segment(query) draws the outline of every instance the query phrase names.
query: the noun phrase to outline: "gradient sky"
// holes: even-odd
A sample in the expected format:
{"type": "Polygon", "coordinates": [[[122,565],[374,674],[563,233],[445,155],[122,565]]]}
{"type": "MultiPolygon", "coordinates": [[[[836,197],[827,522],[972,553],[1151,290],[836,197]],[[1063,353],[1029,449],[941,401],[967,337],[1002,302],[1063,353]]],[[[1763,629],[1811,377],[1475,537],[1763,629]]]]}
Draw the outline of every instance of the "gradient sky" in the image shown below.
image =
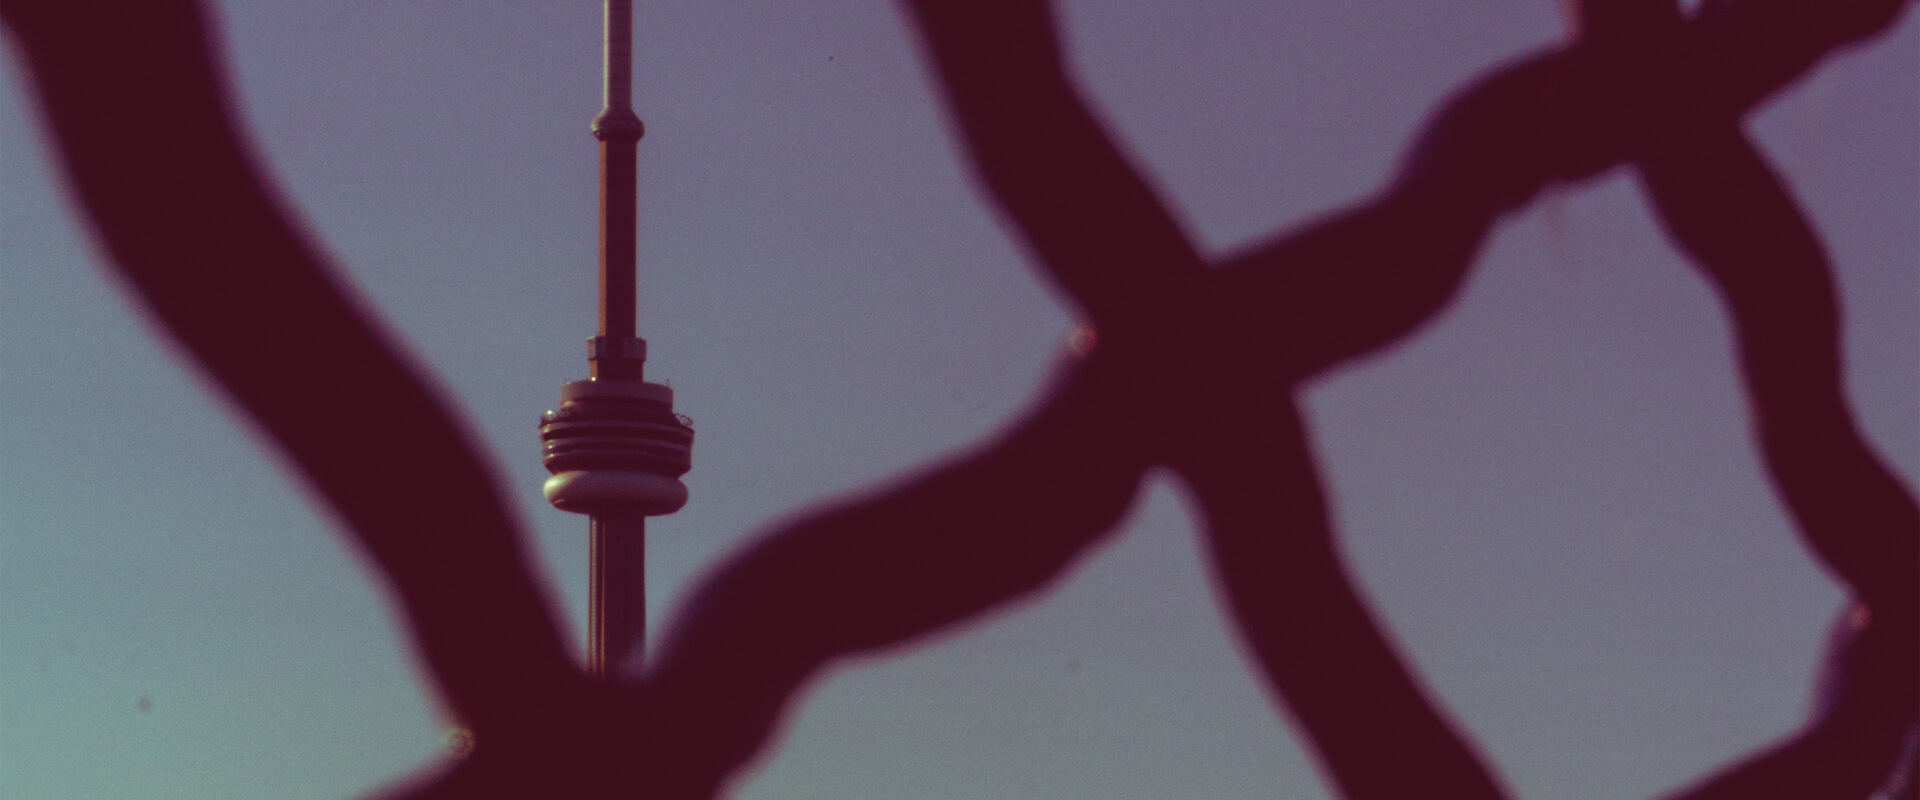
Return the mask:
{"type": "MultiPolygon", "coordinates": [[[[1499,231],[1459,303],[1410,344],[1314,385],[1306,399],[1351,558],[1367,591],[1437,693],[1526,798],[1646,798],[1787,731],[1804,717],[1819,642],[1841,596],[1800,547],[1758,471],[1716,301],[1661,240],[1630,182],[1618,176],[1552,196],[1499,231]]],[[[445,732],[374,585],[309,496],[129,305],[65,204],[12,60],[0,96],[0,794],[20,798],[342,798],[364,793],[435,756],[445,732]]],[[[872,484],[981,438],[1029,402],[1069,322],[968,183],[896,11],[882,0],[638,4],[636,89],[649,134],[641,145],[642,334],[651,341],[650,378],[670,382],[699,430],[687,509],[652,524],[650,600],[656,629],[694,578],[757,531],[818,499],[872,484]]],[[[563,381],[585,376],[582,343],[593,328],[598,2],[227,3],[217,4],[236,89],[263,162],[377,313],[446,387],[494,456],[534,534],[533,549],[576,631],[585,617],[585,522],[541,502],[536,423],[563,381]]],[[[1158,480],[1122,535],[1035,602],[936,642],[847,666],[816,686],[775,754],[741,784],[738,798],[1316,798],[1326,792],[1223,629],[1180,495],[1158,480]]],[[[1229,250],[1371,191],[1432,103],[1474,72],[1560,35],[1553,0],[1458,3],[1072,0],[1061,4],[1076,66],[1116,130],[1209,248],[1229,250]]],[[[1846,306],[1850,386],[1864,430],[1909,480],[1920,471],[1920,28],[1911,15],[1893,37],[1833,62],[1750,121],[1830,244],[1846,306]]]]}

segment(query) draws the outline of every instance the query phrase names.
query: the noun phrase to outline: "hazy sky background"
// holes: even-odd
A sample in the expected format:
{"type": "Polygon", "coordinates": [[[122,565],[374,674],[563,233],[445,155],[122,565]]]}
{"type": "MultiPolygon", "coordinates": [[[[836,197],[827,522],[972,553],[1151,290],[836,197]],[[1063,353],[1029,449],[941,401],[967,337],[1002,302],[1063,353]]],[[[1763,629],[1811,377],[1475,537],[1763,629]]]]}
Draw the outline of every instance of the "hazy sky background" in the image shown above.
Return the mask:
{"type": "MultiPolygon", "coordinates": [[[[1660,238],[1630,182],[1618,177],[1552,196],[1499,231],[1460,302],[1409,345],[1315,385],[1306,398],[1347,547],[1367,591],[1432,686],[1525,798],[1646,798],[1789,730],[1804,717],[1819,642],[1841,596],[1795,541],[1753,458],[1718,305],[1660,238]]],[[[366,792],[436,757],[445,733],[375,586],[304,491],[132,310],[66,207],[12,60],[0,96],[0,793],[10,798],[343,798],[366,792]]],[[[652,524],[650,594],[656,630],[692,580],[757,530],[817,499],[880,481],[982,437],[1029,402],[1069,322],[967,182],[897,11],[883,1],[638,3],[635,103],[650,129],[641,146],[642,334],[651,341],[650,378],[670,382],[698,430],[687,509],[652,524]]],[[[581,377],[593,318],[600,9],[598,2],[227,2],[218,15],[242,109],[264,163],[367,300],[458,401],[529,520],[534,550],[576,630],[585,616],[586,522],[544,504],[535,425],[563,381],[581,377]]],[[[816,686],[775,754],[736,793],[740,798],[1315,798],[1326,792],[1223,629],[1180,497],[1158,481],[1121,536],[1034,603],[935,643],[844,668],[816,686]]],[[[1223,252],[1360,197],[1377,185],[1432,103],[1474,72],[1560,35],[1553,0],[1483,0],[1474,3],[1073,0],[1061,9],[1083,83],[1206,246],[1223,252]]],[[[1751,121],[1829,242],[1845,297],[1851,386],[1863,428],[1909,480],[1920,465],[1920,29],[1911,16],[1893,37],[1834,62],[1751,121]]],[[[127,137],[167,120],[127,119],[127,137]]]]}

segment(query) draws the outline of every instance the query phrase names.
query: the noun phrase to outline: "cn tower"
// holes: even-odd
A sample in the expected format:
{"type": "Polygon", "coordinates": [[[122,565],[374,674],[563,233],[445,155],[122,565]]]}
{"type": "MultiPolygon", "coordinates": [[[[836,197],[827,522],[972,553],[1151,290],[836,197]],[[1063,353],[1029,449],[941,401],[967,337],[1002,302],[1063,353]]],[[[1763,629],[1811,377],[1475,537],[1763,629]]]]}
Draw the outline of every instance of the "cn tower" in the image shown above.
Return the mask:
{"type": "Polygon", "coordinates": [[[588,340],[589,378],[563,384],[559,409],[544,413],[540,427],[544,465],[552,474],[543,487],[546,499],[561,510],[588,515],[590,536],[588,667],[596,675],[617,677],[638,672],[645,640],[645,517],[669,514],[684,506],[688,492],[679,478],[690,469],[693,432],[686,418],[674,413],[671,388],[643,380],[646,342],[637,336],[636,153],[645,128],[631,106],[632,0],[604,0],[604,107],[590,127],[600,146],[599,334],[588,340]]]}

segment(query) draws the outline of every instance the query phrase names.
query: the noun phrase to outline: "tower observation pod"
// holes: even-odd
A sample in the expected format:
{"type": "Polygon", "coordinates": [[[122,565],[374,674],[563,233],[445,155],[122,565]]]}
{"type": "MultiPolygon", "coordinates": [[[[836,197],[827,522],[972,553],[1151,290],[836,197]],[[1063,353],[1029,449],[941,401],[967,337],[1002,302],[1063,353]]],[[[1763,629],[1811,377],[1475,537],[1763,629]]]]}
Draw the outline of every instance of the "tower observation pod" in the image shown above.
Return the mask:
{"type": "Polygon", "coordinates": [[[562,386],[560,409],[545,413],[540,427],[544,466],[554,475],[544,483],[545,499],[561,510],[582,514],[652,516],[674,513],[684,505],[689,494],[679,478],[690,470],[693,432],[687,419],[673,412],[671,388],[643,381],[596,378],[569,382],[562,386]]]}
{"type": "Polygon", "coordinates": [[[637,336],[637,145],[645,129],[631,107],[632,0],[605,0],[604,107],[591,126],[600,148],[599,334],[589,340],[590,378],[563,384],[559,409],[544,413],[540,426],[544,465],[552,474],[543,487],[546,499],[560,510],[589,515],[590,565],[587,658],[590,672],[607,678],[631,675],[639,670],[645,636],[645,517],[673,513],[686,503],[689,493],[679,478],[690,470],[693,431],[687,418],[674,413],[672,389],[642,379],[647,343],[637,336]]]}

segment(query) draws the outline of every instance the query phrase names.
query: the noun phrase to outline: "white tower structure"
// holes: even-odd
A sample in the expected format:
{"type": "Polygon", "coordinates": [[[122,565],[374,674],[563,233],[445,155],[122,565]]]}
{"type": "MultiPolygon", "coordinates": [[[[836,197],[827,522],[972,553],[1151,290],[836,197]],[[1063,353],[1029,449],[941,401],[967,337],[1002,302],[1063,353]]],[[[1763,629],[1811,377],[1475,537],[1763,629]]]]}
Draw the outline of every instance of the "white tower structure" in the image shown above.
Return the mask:
{"type": "Polygon", "coordinates": [[[592,125],[601,156],[599,330],[588,342],[589,378],[563,384],[560,409],[546,412],[540,425],[544,466],[553,474],[544,487],[545,496],[556,508],[590,516],[589,668],[598,675],[633,674],[640,666],[645,637],[645,517],[673,513],[685,504],[688,491],[678,478],[690,469],[693,432],[687,419],[674,413],[672,389],[643,380],[646,342],[637,336],[637,144],[645,129],[631,107],[632,0],[605,0],[604,107],[592,125]]]}

